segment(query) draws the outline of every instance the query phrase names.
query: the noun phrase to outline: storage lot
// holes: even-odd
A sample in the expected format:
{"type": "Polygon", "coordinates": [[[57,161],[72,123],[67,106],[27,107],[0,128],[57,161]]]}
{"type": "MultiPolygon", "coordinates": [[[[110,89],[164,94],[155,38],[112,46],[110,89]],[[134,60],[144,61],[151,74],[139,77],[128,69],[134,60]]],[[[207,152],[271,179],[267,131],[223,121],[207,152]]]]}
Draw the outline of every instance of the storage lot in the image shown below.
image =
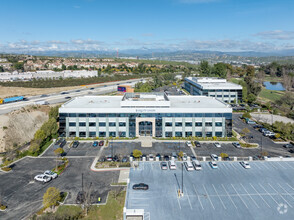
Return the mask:
{"type": "MultiPolygon", "coordinates": [[[[97,146],[98,147],[93,147],[92,144],[94,142],[79,142],[79,144],[77,148],[75,148],[69,147],[71,142],[67,142],[67,143],[63,148],[66,154],[65,156],[67,157],[70,156],[91,156],[96,157],[101,147],[97,146]]],[[[43,155],[44,157],[49,156],[56,156],[54,153],[54,151],[53,144],[43,155]]]]}
{"type": "Polygon", "coordinates": [[[145,209],[145,218],[150,219],[242,219],[294,219],[294,162],[263,162],[259,161],[250,163],[252,169],[245,169],[237,162],[218,162],[219,169],[211,169],[207,162],[202,162],[203,171],[193,171],[187,172],[184,168],[184,197],[178,198],[177,191],[181,185],[181,164],[177,161],[177,170],[160,170],[160,162],[140,162],[138,170],[131,169],[130,176],[130,183],[128,187],[127,196],[126,208],[131,209],[145,209]],[[141,182],[145,183],[149,185],[149,190],[145,191],[136,191],[131,189],[132,185],[141,182]]]}
{"type": "Polygon", "coordinates": [[[65,202],[67,204],[75,204],[77,194],[82,188],[82,172],[84,177],[84,190],[86,190],[92,181],[92,183],[90,191],[93,196],[92,201],[93,203],[97,203],[98,197],[101,196],[101,202],[104,203],[108,193],[111,188],[110,183],[118,181],[119,171],[105,172],[94,172],[90,170],[91,163],[93,162],[93,158],[69,158],[69,165],[63,173],[58,178],[53,180],[48,183],[43,184],[39,182],[35,182],[33,179],[35,175],[43,173],[46,169],[51,169],[55,166],[55,162],[54,158],[42,158],[26,158],[19,162],[17,162],[12,172],[6,173],[0,172],[0,194],[4,203],[9,209],[5,212],[0,212],[0,219],[21,219],[41,208],[42,204],[43,195],[49,187],[56,187],[61,191],[68,192],[68,196],[65,202]]]}

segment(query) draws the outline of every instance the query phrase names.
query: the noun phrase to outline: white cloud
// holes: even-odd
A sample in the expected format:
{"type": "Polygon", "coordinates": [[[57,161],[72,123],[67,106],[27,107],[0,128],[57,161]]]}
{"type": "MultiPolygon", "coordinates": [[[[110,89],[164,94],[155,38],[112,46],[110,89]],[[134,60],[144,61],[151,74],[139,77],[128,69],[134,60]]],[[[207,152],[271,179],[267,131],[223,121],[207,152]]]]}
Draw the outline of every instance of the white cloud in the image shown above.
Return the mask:
{"type": "Polygon", "coordinates": [[[260,32],[253,35],[256,36],[260,37],[264,39],[283,40],[293,40],[294,38],[294,31],[290,31],[276,30],[271,30],[273,31],[268,31],[260,32]]]}

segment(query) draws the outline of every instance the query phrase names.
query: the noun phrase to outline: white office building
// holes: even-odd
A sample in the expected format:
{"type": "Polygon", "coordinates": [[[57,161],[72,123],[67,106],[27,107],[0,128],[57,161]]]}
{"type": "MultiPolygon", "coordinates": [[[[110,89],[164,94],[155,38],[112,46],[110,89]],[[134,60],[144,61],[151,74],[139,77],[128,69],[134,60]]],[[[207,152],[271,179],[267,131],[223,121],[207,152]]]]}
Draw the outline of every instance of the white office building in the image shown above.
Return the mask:
{"type": "Polygon", "coordinates": [[[191,95],[202,96],[214,97],[227,103],[237,103],[238,101],[242,102],[242,86],[240,85],[229,82],[228,83],[226,79],[219,78],[215,78],[211,77],[212,78],[202,77],[186,77],[185,80],[184,87],[191,95]]]}
{"type": "Polygon", "coordinates": [[[77,97],[67,102],[60,107],[59,114],[60,134],[67,137],[137,137],[142,136],[163,137],[187,137],[191,136],[206,137],[218,136],[219,137],[232,136],[232,109],[225,103],[212,97],[198,96],[168,96],[164,93],[127,93],[122,96],[91,96],[77,97]]]}

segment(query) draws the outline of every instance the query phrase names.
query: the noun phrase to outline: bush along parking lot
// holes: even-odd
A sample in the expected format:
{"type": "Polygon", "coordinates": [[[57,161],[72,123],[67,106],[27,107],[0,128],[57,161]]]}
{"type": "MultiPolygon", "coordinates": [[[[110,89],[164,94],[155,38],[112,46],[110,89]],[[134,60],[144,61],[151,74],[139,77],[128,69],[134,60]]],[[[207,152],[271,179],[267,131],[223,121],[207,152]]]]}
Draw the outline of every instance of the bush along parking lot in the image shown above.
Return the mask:
{"type": "Polygon", "coordinates": [[[110,162],[107,161],[103,162],[97,162],[96,166],[95,167],[99,169],[100,168],[117,168],[130,167],[130,162],[118,162],[112,161],[110,162]]]}
{"type": "Polygon", "coordinates": [[[63,172],[68,165],[69,164],[69,160],[68,159],[64,157],[64,158],[61,159],[61,161],[59,161],[59,165],[56,165],[58,166],[54,168],[51,170],[59,175],[63,172]]]}

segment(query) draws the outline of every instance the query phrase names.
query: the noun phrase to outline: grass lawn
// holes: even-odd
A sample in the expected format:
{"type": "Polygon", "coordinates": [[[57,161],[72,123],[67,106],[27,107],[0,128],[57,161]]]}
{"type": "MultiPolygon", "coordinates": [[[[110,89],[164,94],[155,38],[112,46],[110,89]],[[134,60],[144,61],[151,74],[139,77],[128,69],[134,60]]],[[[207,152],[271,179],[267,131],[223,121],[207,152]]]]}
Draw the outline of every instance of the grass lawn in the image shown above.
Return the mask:
{"type": "Polygon", "coordinates": [[[239,79],[235,78],[231,78],[229,81],[236,84],[240,84],[238,83],[244,79],[241,79],[237,78],[239,79]]]}
{"type": "Polygon", "coordinates": [[[285,93],[284,91],[278,91],[268,90],[264,88],[262,88],[262,90],[259,95],[259,99],[260,98],[266,101],[270,100],[271,101],[275,101],[281,98],[285,93]]]}
{"type": "Polygon", "coordinates": [[[116,198],[114,197],[113,193],[110,192],[109,195],[108,200],[106,205],[102,205],[97,207],[92,207],[87,217],[85,217],[85,219],[92,220],[92,219],[103,220],[122,220],[123,218],[123,210],[125,199],[126,191],[122,191],[116,198]]]}

